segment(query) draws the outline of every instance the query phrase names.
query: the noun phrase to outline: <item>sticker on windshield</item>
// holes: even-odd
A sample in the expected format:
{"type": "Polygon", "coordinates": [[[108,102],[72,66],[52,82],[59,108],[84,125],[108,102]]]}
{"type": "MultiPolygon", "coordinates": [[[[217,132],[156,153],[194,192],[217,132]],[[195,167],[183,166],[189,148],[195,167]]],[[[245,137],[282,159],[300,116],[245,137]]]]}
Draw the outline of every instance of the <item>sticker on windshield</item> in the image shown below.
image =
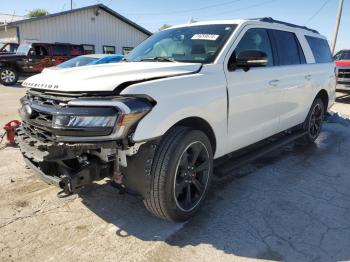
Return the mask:
{"type": "Polygon", "coordinates": [[[193,35],[191,39],[194,40],[200,40],[215,41],[219,38],[219,35],[213,34],[196,34],[194,35],[193,35]]]}

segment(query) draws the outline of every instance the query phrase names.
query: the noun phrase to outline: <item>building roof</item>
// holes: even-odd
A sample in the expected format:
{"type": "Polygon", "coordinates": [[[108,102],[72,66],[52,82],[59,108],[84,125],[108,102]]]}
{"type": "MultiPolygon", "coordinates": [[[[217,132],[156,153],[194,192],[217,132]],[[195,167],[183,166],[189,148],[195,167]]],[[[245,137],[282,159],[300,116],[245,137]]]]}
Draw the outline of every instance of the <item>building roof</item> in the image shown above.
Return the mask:
{"type": "Polygon", "coordinates": [[[15,26],[19,24],[27,23],[44,19],[48,19],[54,17],[72,13],[84,10],[91,9],[100,9],[119,19],[133,27],[149,36],[153,34],[152,33],[146,29],[125,17],[108,7],[102,4],[95,4],[97,5],[93,5],[75,9],[70,10],[56,13],[43,16],[25,19],[12,22],[7,24],[7,26],[15,26]]]}
{"type": "Polygon", "coordinates": [[[20,20],[26,19],[26,17],[24,16],[20,16],[12,14],[6,14],[0,13],[0,25],[5,25],[3,24],[14,22],[20,20]]]}

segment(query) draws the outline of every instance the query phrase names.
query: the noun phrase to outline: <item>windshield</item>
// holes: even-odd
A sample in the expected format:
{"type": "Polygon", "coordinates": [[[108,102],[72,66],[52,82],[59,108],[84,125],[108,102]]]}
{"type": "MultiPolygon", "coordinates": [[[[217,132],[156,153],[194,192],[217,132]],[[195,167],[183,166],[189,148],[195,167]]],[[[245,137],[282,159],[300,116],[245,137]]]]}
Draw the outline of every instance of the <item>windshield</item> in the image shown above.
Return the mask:
{"type": "Polygon", "coordinates": [[[191,26],[187,27],[170,29],[162,31],[154,35],[142,43],[131,52],[126,58],[126,60],[135,62],[142,61],[171,61],[184,62],[205,63],[209,63],[213,62],[223,46],[236,27],[236,25],[227,25],[220,24],[216,25],[211,25],[191,26]]]}
{"type": "Polygon", "coordinates": [[[341,51],[337,54],[335,56],[335,60],[350,60],[350,50],[346,50],[348,51],[341,51]]]}
{"type": "Polygon", "coordinates": [[[20,44],[16,52],[18,54],[23,54],[27,55],[31,47],[31,44],[20,44]]]}
{"type": "Polygon", "coordinates": [[[83,66],[98,60],[98,58],[85,56],[81,56],[83,57],[78,57],[74,58],[62,63],[57,66],[59,68],[67,68],[83,66]]]}

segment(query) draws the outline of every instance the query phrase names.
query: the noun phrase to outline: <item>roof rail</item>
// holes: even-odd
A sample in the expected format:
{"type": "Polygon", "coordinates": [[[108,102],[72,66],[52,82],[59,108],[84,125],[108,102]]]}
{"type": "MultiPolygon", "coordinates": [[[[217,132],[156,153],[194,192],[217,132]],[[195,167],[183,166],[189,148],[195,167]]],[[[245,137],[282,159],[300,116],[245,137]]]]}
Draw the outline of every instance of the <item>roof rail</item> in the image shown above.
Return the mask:
{"type": "Polygon", "coordinates": [[[272,19],[274,18],[268,17],[264,17],[262,18],[258,18],[248,19],[251,20],[256,20],[269,23],[276,23],[284,25],[291,27],[299,28],[302,29],[310,31],[314,33],[320,34],[319,33],[317,30],[311,29],[305,26],[296,25],[291,23],[281,21],[277,20],[272,19]]]}

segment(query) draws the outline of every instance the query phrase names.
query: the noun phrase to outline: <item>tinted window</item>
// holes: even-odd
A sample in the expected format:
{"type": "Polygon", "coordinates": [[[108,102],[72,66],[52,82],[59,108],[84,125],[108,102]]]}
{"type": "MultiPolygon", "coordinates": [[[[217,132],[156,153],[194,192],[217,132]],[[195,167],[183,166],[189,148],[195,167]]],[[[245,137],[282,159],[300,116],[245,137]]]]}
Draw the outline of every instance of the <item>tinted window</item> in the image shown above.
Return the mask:
{"type": "Polygon", "coordinates": [[[12,44],[7,44],[4,50],[2,51],[9,52],[16,52],[17,48],[18,45],[12,44]]]}
{"type": "Polygon", "coordinates": [[[268,59],[268,63],[267,66],[271,66],[274,64],[273,57],[272,49],[269,37],[266,29],[256,28],[252,29],[249,29],[242,38],[236,48],[233,54],[235,56],[237,56],[240,52],[248,50],[252,50],[261,51],[267,54],[268,59]]]}
{"type": "Polygon", "coordinates": [[[311,49],[315,59],[316,64],[317,63],[329,63],[333,61],[331,53],[327,40],[315,37],[307,36],[305,36],[311,49]]]}
{"type": "Polygon", "coordinates": [[[37,45],[33,46],[34,51],[34,55],[37,56],[48,56],[48,51],[46,47],[44,46],[40,46],[37,45]]]}
{"type": "Polygon", "coordinates": [[[296,37],[294,33],[277,30],[272,30],[276,41],[276,46],[278,55],[279,65],[294,65],[298,64],[305,63],[305,57],[303,58],[299,52],[299,48],[301,52],[302,51],[300,47],[296,37]]]}
{"type": "Polygon", "coordinates": [[[341,51],[336,54],[334,58],[336,59],[334,60],[350,60],[350,50],[343,50],[345,51],[341,51]]]}
{"type": "Polygon", "coordinates": [[[54,45],[53,47],[52,45],[53,51],[53,55],[56,56],[68,56],[70,52],[69,51],[67,47],[68,46],[60,45],[54,45]]]}

